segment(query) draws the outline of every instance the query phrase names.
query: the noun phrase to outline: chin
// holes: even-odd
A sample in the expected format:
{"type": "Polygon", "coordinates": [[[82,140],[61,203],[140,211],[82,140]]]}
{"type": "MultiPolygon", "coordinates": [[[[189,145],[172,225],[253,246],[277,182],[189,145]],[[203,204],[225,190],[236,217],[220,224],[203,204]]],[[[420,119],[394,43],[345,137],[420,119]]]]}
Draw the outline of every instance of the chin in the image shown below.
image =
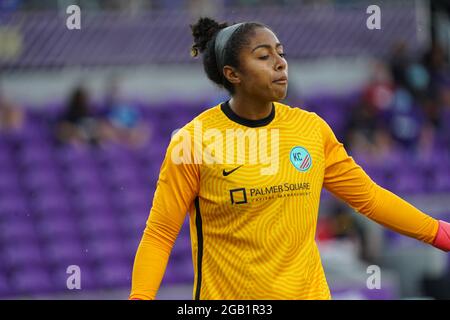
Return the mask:
{"type": "Polygon", "coordinates": [[[286,91],[283,93],[274,95],[273,100],[278,102],[279,101],[285,99],[287,95],[287,91],[286,91]]]}

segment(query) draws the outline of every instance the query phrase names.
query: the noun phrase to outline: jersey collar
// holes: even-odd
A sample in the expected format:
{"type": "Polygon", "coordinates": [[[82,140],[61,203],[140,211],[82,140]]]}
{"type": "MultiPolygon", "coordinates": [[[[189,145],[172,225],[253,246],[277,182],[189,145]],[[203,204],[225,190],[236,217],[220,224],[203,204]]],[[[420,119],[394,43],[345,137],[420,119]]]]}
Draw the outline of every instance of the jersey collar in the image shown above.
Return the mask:
{"type": "Polygon", "coordinates": [[[254,120],[243,118],[236,114],[231,108],[229,104],[229,100],[221,104],[221,109],[224,114],[231,120],[239,124],[249,127],[259,127],[268,125],[274,118],[275,116],[275,105],[276,104],[272,103],[272,109],[270,114],[266,117],[261,119],[255,120],[254,120]]]}

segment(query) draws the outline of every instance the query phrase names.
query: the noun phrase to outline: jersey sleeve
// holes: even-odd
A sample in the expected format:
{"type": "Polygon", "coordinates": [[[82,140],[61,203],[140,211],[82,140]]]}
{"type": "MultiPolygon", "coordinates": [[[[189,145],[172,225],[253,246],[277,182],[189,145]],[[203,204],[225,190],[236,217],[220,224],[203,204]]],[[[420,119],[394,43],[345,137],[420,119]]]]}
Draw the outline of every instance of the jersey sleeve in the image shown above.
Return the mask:
{"type": "Polygon", "coordinates": [[[155,298],[164,275],[170,254],[176,239],[182,226],[189,207],[198,193],[199,183],[199,177],[198,164],[183,162],[179,164],[178,149],[183,137],[188,131],[182,129],[172,138],[167,149],[165,157],[161,167],[152,205],[143,235],[136,253],[132,275],[132,285],[129,299],[136,299],[151,300],[155,298]]]}
{"type": "Polygon", "coordinates": [[[352,157],[348,155],[342,143],[339,142],[329,125],[320,117],[316,115],[320,124],[324,146],[325,168],[324,179],[323,184],[325,188],[337,197],[344,201],[359,213],[380,224],[394,231],[427,243],[432,244],[436,236],[438,228],[438,221],[430,216],[422,212],[395,194],[375,183],[355,161],[352,157]]]}

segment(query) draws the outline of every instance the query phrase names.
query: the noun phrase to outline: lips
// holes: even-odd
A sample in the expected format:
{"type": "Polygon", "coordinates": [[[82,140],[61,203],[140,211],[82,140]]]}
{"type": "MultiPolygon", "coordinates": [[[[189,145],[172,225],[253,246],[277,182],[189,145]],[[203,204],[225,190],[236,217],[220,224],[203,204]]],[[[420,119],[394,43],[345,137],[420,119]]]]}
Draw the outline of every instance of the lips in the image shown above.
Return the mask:
{"type": "Polygon", "coordinates": [[[288,80],[286,76],[285,76],[278,78],[279,79],[273,81],[274,83],[283,84],[287,84],[288,80]]]}

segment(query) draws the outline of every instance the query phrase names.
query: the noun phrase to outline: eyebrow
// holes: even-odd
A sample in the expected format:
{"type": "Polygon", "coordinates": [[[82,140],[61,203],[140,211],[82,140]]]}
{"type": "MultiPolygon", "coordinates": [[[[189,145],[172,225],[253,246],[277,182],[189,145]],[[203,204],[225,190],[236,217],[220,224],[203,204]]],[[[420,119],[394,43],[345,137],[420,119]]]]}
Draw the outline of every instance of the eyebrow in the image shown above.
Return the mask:
{"type": "MultiPolygon", "coordinates": [[[[257,49],[260,48],[264,47],[262,48],[266,48],[270,49],[272,47],[268,44],[263,44],[259,45],[254,48],[253,48],[251,52],[253,52],[257,49]]],[[[274,46],[277,48],[283,45],[280,43],[278,43],[274,46]]]]}

